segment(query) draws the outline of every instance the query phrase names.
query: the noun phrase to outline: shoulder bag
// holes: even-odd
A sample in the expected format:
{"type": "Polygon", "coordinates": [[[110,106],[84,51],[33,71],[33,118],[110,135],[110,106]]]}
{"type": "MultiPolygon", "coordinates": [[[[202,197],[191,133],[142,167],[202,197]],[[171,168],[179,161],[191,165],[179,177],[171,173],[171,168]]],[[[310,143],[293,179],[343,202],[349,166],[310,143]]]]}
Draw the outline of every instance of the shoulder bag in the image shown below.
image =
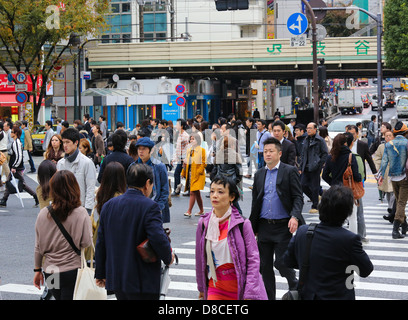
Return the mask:
{"type": "Polygon", "coordinates": [[[50,204],[47,208],[51,215],[53,219],[68,242],[71,246],[77,255],[81,255],[81,250],[76,247],[72,239],[72,238],[55,215],[55,212],[51,205],[50,204]]]}
{"type": "Polygon", "coordinates": [[[343,174],[343,182],[344,186],[351,188],[352,190],[355,202],[356,205],[359,206],[359,204],[358,200],[362,198],[364,196],[365,192],[362,182],[355,182],[353,176],[353,174],[351,166],[352,157],[352,153],[349,154],[349,159],[347,167],[344,173],[343,174]]]}
{"type": "Polygon", "coordinates": [[[282,300],[302,300],[301,293],[302,289],[306,282],[310,265],[309,261],[311,245],[314,234],[314,232],[317,227],[317,223],[311,223],[308,228],[307,233],[307,238],[306,249],[304,253],[302,265],[299,272],[300,273],[299,278],[298,286],[297,290],[290,290],[282,296],[282,300]]]}

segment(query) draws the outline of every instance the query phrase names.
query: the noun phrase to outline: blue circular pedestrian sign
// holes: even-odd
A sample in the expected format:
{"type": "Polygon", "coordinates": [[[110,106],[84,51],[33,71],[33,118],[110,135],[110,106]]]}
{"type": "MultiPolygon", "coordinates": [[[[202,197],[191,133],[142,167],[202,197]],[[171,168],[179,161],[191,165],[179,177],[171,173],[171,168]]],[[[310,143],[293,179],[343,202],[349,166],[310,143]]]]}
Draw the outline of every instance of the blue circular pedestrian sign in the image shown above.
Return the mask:
{"type": "Polygon", "coordinates": [[[181,84],[178,84],[175,89],[176,89],[176,92],[180,94],[184,93],[185,91],[185,86],[181,84]]]}
{"type": "Polygon", "coordinates": [[[175,101],[178,106],[184,106],[185,102],[186,101],[184,97],[180,97],[176,98],[176,101],[175,101]]]}
{"type": "Polygon", "coordinates": [[[20,92],[16,94],[15,98],[18,103],[22,104],[26,102],[27,102],[28,98],[28,95],[24,92],[20,92]]]}
{"type": "Polygon", "coordinates": [[[300,13],[294,13],[288,18],[287,23],[287,27],[290,33],[294,35],[299,35],[303,34],[306,30],[308,26],[308,22],[307,18],[304,14],[300,13]]]}

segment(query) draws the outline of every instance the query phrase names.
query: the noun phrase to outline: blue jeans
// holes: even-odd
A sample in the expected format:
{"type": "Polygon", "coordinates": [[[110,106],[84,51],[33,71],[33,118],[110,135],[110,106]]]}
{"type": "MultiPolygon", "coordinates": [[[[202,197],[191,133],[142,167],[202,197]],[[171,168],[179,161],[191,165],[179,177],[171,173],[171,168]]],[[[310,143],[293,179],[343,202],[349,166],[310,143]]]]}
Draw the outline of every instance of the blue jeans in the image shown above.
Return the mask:
{"type": "Polygon", "coordinates": [[[182,170],[182,163],[178,163],[175,170],[174,175],[174,189],[178,188],[177,187],[181,182],[181,177],[180,177],[182,170]]]}
{"type": "Polygon", "coordinates": [[[265,165],[264,159],[263,152],[258,152],[258,169],[264,167],[265,165]]]}

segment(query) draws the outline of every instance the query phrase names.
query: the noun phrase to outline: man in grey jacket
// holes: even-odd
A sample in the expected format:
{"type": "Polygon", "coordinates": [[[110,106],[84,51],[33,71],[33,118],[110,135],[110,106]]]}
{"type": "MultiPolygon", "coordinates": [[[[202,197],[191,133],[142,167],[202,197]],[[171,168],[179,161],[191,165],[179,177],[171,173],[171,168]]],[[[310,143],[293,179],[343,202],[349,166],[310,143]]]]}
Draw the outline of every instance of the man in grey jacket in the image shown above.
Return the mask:
{"type": "Polygon", "coordinates": [[[65,153],[65,157],[57,162],[57,170],[69,170],[74,174],[80,187],[81,196],[80,194],[82,206],[86,208],[90,215],[94,207],[96,176],[96,170],[93,161],[80,152],[78,146],[80,139],[80,135],[78,130],[70,127],[61,134],[65,153]]]}

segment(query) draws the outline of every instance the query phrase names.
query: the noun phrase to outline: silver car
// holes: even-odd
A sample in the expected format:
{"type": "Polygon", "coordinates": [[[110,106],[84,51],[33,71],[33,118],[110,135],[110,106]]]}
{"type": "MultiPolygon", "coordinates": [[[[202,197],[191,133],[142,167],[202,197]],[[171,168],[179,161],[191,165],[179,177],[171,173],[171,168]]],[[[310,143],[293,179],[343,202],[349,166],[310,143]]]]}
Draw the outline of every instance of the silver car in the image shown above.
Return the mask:
{"type": "Polygon", "coordinates": [[[397,112],[397,117],[400,118],[404,117],[408,117],[408,96],[400,96],[398,100],[396,108],[397,112]]]}

